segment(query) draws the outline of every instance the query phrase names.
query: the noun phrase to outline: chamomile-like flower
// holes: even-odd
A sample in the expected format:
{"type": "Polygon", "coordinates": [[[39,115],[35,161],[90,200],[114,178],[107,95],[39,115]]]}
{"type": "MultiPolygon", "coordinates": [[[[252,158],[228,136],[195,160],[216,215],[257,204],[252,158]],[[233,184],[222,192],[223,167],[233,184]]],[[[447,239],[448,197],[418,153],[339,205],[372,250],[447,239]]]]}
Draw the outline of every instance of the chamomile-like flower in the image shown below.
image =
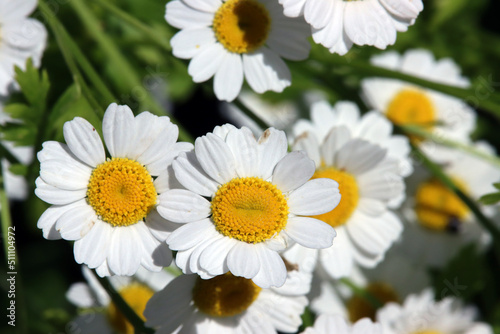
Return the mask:
{"type": "Polygon", "coordinates": [[[313,178],[329,178],[338,182],[342,200],[334,210],[315,217],[335,227],[337,234],[336,242],[329,248],[320,250],[320,262],[333,279],[349,275],[354,263],[367,267],[373,267],[383,258],[385,253],[402,232],[402,225],[399,219],[389,208],[397,207],[404,198],[404,185],[401,166],[406,161],[409,150],[407,141],[402,137],[391,136],[392,128],[390,124],[375,114],[366,115],[360,120],[351,105],[347,108],[339,106],[336,110],[324,104],[320,108],[317,104],[313,109],[313,122],[303,121],[299,123],[294,131],[296,136],[293,146],[293,150],[304,150],[316,162],[316,169],[313,178]]]}
{"type": "MultiPolygon", "coordinates": [[[[422,87],[395,79],[379,78],[367,78],[362,81],[362,94],[369,106],[381,112],[395,124],[400,125],[415,125],[420,126],[438,136],[443,138],[464,142],[470,141],[469,136],[475,127],[475,113],[465,102],[457,98],[422,87]]],[[[418,49],[408,51],[402,56],[394,52],[387,52],[372,58],[371,62],[375,65],[436,82],[459,87],[468,87],[469,81],[461,76],[459,67],[450,59],[435,60],[431,52],[418,49]]],[[[421,146],[425,153],[437,162],[444,162],[451,158],[449,151],[445,149],[438,143],[414,138],[421,146]]]]}
{"type": "MultiPolygon", "coordinates": [[[[106,290],[102,287],[93,273],[89,270],[87,266],[82,266],[82,273],[87,283],[80,282],[72,284],[66,295],[67,299],[81,310],[81,314],[71,321],[67,327],[70,334],[111,334],[115,333],[124,334],[131,334],[135,333],[134,327],[118,309],[111,300],[106,290]]],[[[110,278],[110,282],[129,306],[144,320],[143,313],[147,303],[154,293],[164,288],[168,283],[174,279],[176,275],[166,271],[155,272],[151,272],[141,267],[134,276],[114,276],[110,278]]]]}
{"type": "MultiPolygon", "coordinates": [[[[405,228],[407,229],[403,235],[403,242],[407,245],[403,249],[417,263],[422,263],[434,267],[440,267],[444,265],[463,247],[468,244],[473,243],[481,250],[491,241],[490,236],[477,221],[475,216],[464,202],[451,190],[438,180],[430,176],[428,172],[418,169],[414,177],[410,178],[408,184],[408,194],[409,200],[403,208],[403,213],[408,223],[405,228]]],[[[484,194],[496,192],[492,184],[500,179],[500,170],[485,160],[455,149],[448,149],[453,159],[443,166],[443,170],[465,194],[476,201],[484,194]]],[[[492,147],[484,141],[473,144],[475,148],[487,155],[494,155],[495,153],[492,147]]],[[[498,213],[498,206],[484,206],[480,208],[485,215],[491,217],[498,213]]]]}
{"type": "Polygon", "coordinates": [[[307,38],[310,34],[308,25],[300,18],[287,18],[282,13],[282,7],[274,0],[229,0],[225,1],[191,0],[175,0],[167,4],[165,17],[168,23],[181,30],[170,40],[175,57],[191,60],[187,71],[195,82],[203,82],[214,76],[214,92],[218,99],[232,101],[239,93],[245,78],[252,89],[259,94],[269,90],[280,92],[291,83],[291,73],[281,57],[291,60],[302,60],[308,57],[310,46],[307,38]]]}
{"type": "Polygon", "coordinates": [[[439,301],[435,301],[433,293],[429,288],[420,293],[408,296],[402,305],[394,303],[390,303],[377,311],[377,322],[382,324],[384,334],[492,334],[493,330],[488,324],[474,321],[477,314],[476,310],[471,307],[464,307],[459,299],[452,297],[447,297],[439,301]]]}
{"type": "Polygon", "coordinates": [[[309,327],[301,334],[328,334],[332,333],[339,334],[383,334],[381,324],[374,323],[369,319],[365,318],[358,321],[352,325],[346,322],[346,321],[341,315],[329,315],[323,314],[316,319],[313,327],[309,327]]]}
{"type": "Polygon", "coordinates": [[[112,104],[106,110],[103,121],[103,133],[106,146],[111,158],[106,158],[105,149],[97,131],[87,120],[78,117],[64,124],[64,136],[66,144],[51,141],[43,143],[43,149],[38,154],[40,165],[40,176],[37,180],[35,194],[52,206],[43,213],[38,222],[45,238],[54,239],[62,238],[74,241],[74,253],[76,261],[97,269],[97,273],[102,276],[115,275],[132,275],[142,266],[155,272],[170,264],[173,255],[163,242],[173,227],[156,213],[158,193],[167,187],[169,181],[160,177],[152,179],[163,171],[180,152],[191,149],[193,145],[186,143],[177,143],[178,129],[166,116],[158,117],[146,111],[135,117],[129,107],[112,104]]]}
{"type": "Polygon", "coordinates": [[[372,45],[378,48],[383,49],[395,43],[397,31],[402,32],[407,30],[408,26],[412,25],[423,8],[422,0],[359,0],[355,1],[349,0],[278,0],[283,6],[285,15],[291,17],[298,17],[303,15],[307,23],[311,24],[312,36],[314,41],[328,48],[331,52],[343,55],[349,51],[353,44],[362,45],[372,45]]]}
{"type": "Polygon", "coordinates": [[[45,27],[37,20],[27,17],[33,12],[37,5],[37,0],[19,0],[15,1],[7,0],[0,0],[0,30],[1,34],[0,43],[0,95],[7,95],[14,81],[14,65],[24,69],[27,58],[32,58],[34,65],[38,67],[46,44],[47,33],[45,27]]]}
{"type": "Polygon", "coordinates": [[[295,242],[310,248],[323,248],[331,246],[335,233],[334,229],[318,219],[306,217],[331,211],[340,201],[337,182],[329,179],[309,180],[314,173],[314,163],[302,152],[287,153],[287,140],[284,132],[270,128],[257,140],[248,128],[238,129],[230,125],[215,128],[214,132],[196,139],[194,151],[179,156],[172,164],[176,179],[188,190],[178,189],[170,190],[160,195],[158,211],[164,218],[181,224],[166,240],[171,249],[177,251],[176,262],[185,274],[198,273],[205,279],[231,271],[234,275],[252,279],[259,287],[282,286],[286,278],[286,267],[278,252],[287,248],[295,242]]]}
{"type": "Polygon", "coordinates": [[[303,295],[290,295],[286,293],[288,281],[280,288],[263,289],[255,284],[252,280],[236,276],[229,273],[206,280],[201,278],[197,275],[183,275],[176,278],[161,291],[155,294],[148,303],[144,312],[147,327],[157,327],[157,333],[184,333],[188,334],[203,333],[247,333],[252,334],[285,332],[289,333],[296,332],[302,322],[300,316],[303,312],[307,303],[307,298],[303,295]]]}

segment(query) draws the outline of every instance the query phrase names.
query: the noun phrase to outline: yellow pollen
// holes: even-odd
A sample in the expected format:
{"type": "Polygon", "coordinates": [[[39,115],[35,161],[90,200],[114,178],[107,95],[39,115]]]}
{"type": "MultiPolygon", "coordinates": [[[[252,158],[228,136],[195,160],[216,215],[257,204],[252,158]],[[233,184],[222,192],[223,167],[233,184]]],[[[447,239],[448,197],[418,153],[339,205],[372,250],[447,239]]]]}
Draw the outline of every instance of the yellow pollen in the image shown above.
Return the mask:
{"type": "Polygon", "coordinates": [[[332,211],[319,215],[313,217],[323,221],[333,227],[341,226],[347,222],[357,206],[359,198],[359,191],[355,177],[345,171],[339,170],[333,167],[320,167],[313,176],[312,179],[321,178],[328,178],[337,181],[339,185],[339,191],[342,197],[340,203],[332,211]]]}
{"type": "Polygon", "coordinates": [[[222,317],[228,317],[238,315],[247,309],[257,298],[262,289],[256,285],[249,279],[234,276],[230,272],[208,280],[204,280],[198,277],[197,281],[192,291],[193,300],[198,309],[204,313],[211,316],[222,317]]]}
{"type": "MultiPolygon", "coordinates": [[[[350,321],[354,323],[355,322],[360,319],[367,317],[375,321],[375,317],[377,309],[370,303],[367,299],[357,295],[354,295],[347,303],[347,308],[349,315],[350,321]]],[[[387,284],[379,282],[369,283],[365,290],[383,304],[390,302],[399,302],[398,296],[392,287],[387,284]]]]}
{"type": "MultiPolygon", "coordinates": [[[[437,122],[435,109],[433,103],[424,92],[414,89],[403,89],[395,96],[389,104],[386,114],[386,117],[391,120],[394,124],[401,125],[417,125],[422,127],[427,130],[432,130],[433,126],[437,122]]],[[[417,142],[421,140],[415,136],[409,138],[417,142]]]]}
{"type": "Polygon", "coordinates": [[[273,184],[256,177],[249,177],[234,179],[220,187],[212,200],[211,208],[212,212],[212,219],[219,233],[232,238],[249,243],[258,243],[269,239],[281,231],[286,225],[288,218],[288,204],[282,192],[273,184]]]}
{"type": "MultiPolygon", "coordinates": [[[[469,214],[469,210],[466,204],[462,202],[460,198],[455,193],[450,190],[439,181],[435,179],[430,180],[422,183],[417,189],[415,210],[420,224],[430,229],[438,231],[448,231],[453,232],[458,229],[461,221],[469,214]]],[[[466,191],[465,186],[459,181],[455,179],[454,182],[462,191],[466,191]]]]}
{"type": "MultiPolygon", "coordinates": [[[[141,284],[135,283],[122,289],[119,293],[125,301],[135,312],[138,315],[144,320],[146,320],[144,316],[142,315],[147,303],[154,293],[155,292],[148,287],[141,284]]],[[[109,321],[114,329],[119,333],[128,334],[133,334],[135,333],[133,325],[129,323],[127,319],[119,310],[113,302],[107,307],[107,314],[109,321]]]]}
{"type": "Polygon", "coordinates": [[[136,161],[123,158],[114,158],[97,166],[93,171],[88,185],[87,194],[88,203],[89,203],[102,220],[114,226],[128,226],[136,223],[144,218],[156,204],[157,198],[156,190],[153,183],[153,179],[144,166],[136,161]]]}
{"type": "Polygon", "coordinates": [[[262,4],[255,0],[228,0],[222,4],[215,14],[213,22],[213,27],[217,40],[230,52],[242,54],[254,51],[264,44],[268,36],[270,29],[271,18],[267,10],[262,4]]]}

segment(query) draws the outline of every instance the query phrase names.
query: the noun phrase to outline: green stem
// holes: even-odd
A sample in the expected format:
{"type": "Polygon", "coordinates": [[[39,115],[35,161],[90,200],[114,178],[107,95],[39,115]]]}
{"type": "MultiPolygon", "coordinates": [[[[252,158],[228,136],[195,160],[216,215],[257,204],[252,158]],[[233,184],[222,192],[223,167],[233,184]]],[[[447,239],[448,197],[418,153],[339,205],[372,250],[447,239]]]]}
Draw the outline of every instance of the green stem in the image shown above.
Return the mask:
{"type": "Polygon", "coordinates": [[[377,309],[383,306],[383,303],[376,297],[365,289],[362,288],[357,285],[347,278],[341,278],[339,281],[343,284],[349,287],[354,294],[364,299],[370,303],[373,308],[377,309]]]}
{"type": "Polygon", "coordinates": [[[436,143],[452,148],[455,148],[470,154],[486,161],[499,168],[500,168],[500,158],[495,156],[479,150],[472,146],[462,143],[447,139],[436,135],[430,132],[419,126],[413,125],[399,125],[398,127],[404,132],[424,138],[436,143]]]}
{"type": "Polygon", "coordinates": [[[270,127],[270,125],[268,124],[261,118],[252,111],[238,98],[231,103],[233,104],[247,116],[254,122],[263,130],[264,130],[270,127]]]}
{"type": "Polygon", "coordinates": [[[133,326],[136,334],[147,334],[154,333],[154,330],[145,326],[144,322],[126,302],[122,297],[116,290],[112,285],[108,279],[100,277],[99,275],[95,274],[99,282],[109,295],[112,301],[119,310],[133,326]]]}
{"type": "MultiPolygon", "coordinates": [[[[122,75],[116,79],[120,81],[115,83],[120,85],[125,83],[130,92],[134,92],[136,96],[141,96],[143,101],[139,101],[149,107],[151,112],[162,117],[167,112],[156,102],[149,92],[143,86],[139,76],[128,62],[113,40],[103,32],[101,23],[95,16],[83,0],[74,0],[69,3],[73,8],[75,12],[80,18],[86,29],[98,44],[118,74],[122,75]]],[[[193,138],[189,134],[173,117],[169,115],[170,119],[179,126],[179,139],[192,142],[193,138]]]]}
{"type": "Polygon", "coordinates": [[[67,41],[64,37],[63,29],[64,29],[48,5],[43,0],[39,0],[39,6],[40,10],[46,21],[51,28],[54,34],[59,47],[67,65],[71,73],[78,92],[82,92],[98,116],[101,120],[105,112],[100,105],[95,99],[89,88],[83,79],[83,78],[73,57],[72,53],[68,47],[67,41]]]}
{"type": "Polygon", "coordinates": [[[493,246],[495,249],[497,259],[500,263],[500,231],[492,221],[484,215],[478,205],[456,185],[450,177],[444,173],[440,166],[431,161],[418,147],[413,144],[411,144],[414,153],[417,159],[422,162],[425,167],[448,188],[456,194],[469,208],[475,216],[480,224],[492,235],[493,241],[493,246]]]}
{"type": "Polygon", "coordinates": [[[154,42],[160,46],[164,49],[169,52],[172,50],[167,38],[164,36],[157,35],[157,31],[148,26],[143,23],[114,5],[111,2],[103,0],[94,0],[109,11],[121,19],[125,22],[137,29],[138,31],[142,32],[145,37],[154,42]]]}

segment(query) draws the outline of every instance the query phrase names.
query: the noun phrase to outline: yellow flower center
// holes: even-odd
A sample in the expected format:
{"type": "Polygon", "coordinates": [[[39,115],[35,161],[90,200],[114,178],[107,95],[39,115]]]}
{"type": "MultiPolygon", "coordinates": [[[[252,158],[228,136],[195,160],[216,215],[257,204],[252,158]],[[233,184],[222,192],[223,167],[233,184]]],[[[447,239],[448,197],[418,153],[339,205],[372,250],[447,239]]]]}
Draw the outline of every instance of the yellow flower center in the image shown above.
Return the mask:
{"type": "Polygon", "coordinates": [[[323,221],[333,227],[341,226],[346,223],[356,208],[359,200],[359,192],[357,183],[354,176],[344,171],[336,169],[333,167],[320,167],[315,173],[311,179],[320,178],[328,178],[337,181],[339,185],[339,191],[342,197],[340,203],[332,211],[319,215],[313,217],[323,221]]]}
{"type": "Polygon", "coordinates": [[[440,331],[431,330],[427,330],[425,331],[420,331],[413,334],[444,334],[440,331]]]}
{"type": "MultiPolygon", "coordinates": [[[[354,295],[347,303],[347,308],[349,315],[350,321],[354,323],[360,319],[367,317],[375,321],[375,317],[377,309],[370,303],[367,299],[357,295],[354,295]]],[[[397,294],[392,287],[384,283],[379,282],[370,283],[370,284],[364,289],[383,304],[390,302],[399,302],[399,298],[397,294]]]]}
{"type": "Polygon", "coordinates": [[[217,230],[223,235],[249,243],[257,243],[269,239],[281,231],[286,225],[288,217],[288,204],[282,192],[273,184],[256,177],[249,177],[234,179],[220,187],[212,200],[211,208],[212,212],[212,218],[217,230]]]}
{"type": "Polygon", "coordinates": [[[269,33],[271,19],[267,10],[262,4],[255,0],[228,0],[222,4],[215,14],[213,22],[213,29],[217,39],[228,51],[241,54],[251,52],[262,46],[265,42],[269,33]]]}
{"type": "Polygon", "coordinates": [[[253,283],[250,279],[246,279],[242,277],[235,277],[229,272],[225,274],[218,276],[208,280],[204,280],[198,277],[197,281],[192,291],[193,301],[200,311],[211,316],[222,317],[228,317],[238,315],[247,309],[257,298],[262,289],[253,283]]]}
{"type": "Polygon", "coordinates": [[[144,166],[135,161],[124,158],[114,158],[97,166],[93,171],[88,185],[87,196],[88,202],[99,216],[104,221],[115,226],[128,226],[136,223],[144,218],[156,204],[157,198],[157,194],[153,183],[153,179],[144,166]]]}
{"type": "MultiPolygon", "coordinates": [[[[435,179],[430,180],[422,183],[417,189],[415,210],[420,224],[432,230],[441,231],[447,230],[453,232],[459,227],[460,221],[464,219],[468,214],[469,210],[466,204],[462,202],[460,198],[455,193],[450,190],[439,181],[435,179]]],[[[466,190],[463,184],[455,179],[454,182],[462,191],[466,190]]]]}
{"type": "MultiPolygon", "coordinates": [[[[391,120],[394,124],[401,125],[418,125],[428,130],[432,130],[433,126],[437,121],[435,108],[433,103],[428,96],[424,92],[414,89],[403,89],[397,94],[389,104],[386,114],[386,117],[391,120]]],[[[409,137],[414,140],[419,141],[420,139],[415,136],[409,137]]]]}
{"type": "MultiPolygon", "coordinates": [[[[150,288],[144,285],[136,283],[123,288],[119,293],[125,301],[135,312],[138,315],[144,320],[145,320],[143,313],[147,303],[154,293],[150,288]]],[[[113,327],[117,332],[127,334],[133,334],[135,333],[133,325],[129,323],[127,319],[119,310],[113,302],[107,307],[107,315],[110,322],[113,327]]]]}

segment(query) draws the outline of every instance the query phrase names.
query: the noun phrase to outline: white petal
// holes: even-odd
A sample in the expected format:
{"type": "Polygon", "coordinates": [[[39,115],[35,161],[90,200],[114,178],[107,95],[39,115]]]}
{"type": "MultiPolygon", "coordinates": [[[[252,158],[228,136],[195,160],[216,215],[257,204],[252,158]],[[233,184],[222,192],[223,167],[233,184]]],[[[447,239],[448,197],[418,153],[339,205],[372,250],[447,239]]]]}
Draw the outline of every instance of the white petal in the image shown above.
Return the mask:
{"type": "Polygon", "coordinates": [[[344,227],[340,227],[336,228],[337,235],[331,247],[320,251],[320,260],[323,267],[330,276],[335,279],[350,276],[353,268],[353,257],[352,246],[349,240],[349,237],[344,227]]]}
{"type": "Polygon", "coordinates": [[[269,128],[263,133],[258,142],[259,158],[259,176],[265,180],[269,179],[271,176],[277,163],[285,156],[288,148],[286,136],[284,132],[273,128],[269,128]]]}
{"type": "Polygon", "coordinates": [[[295,17],[302,16],[303,14],[304,7],[307,0],[279,0],[279,3],[283,5],[284,9],[284,14],[288,17],[295,17]]]}
{"type": "Polygon", "coordinates": [[[279,161],[274,170],[272,182],[283,192],[287,192],[295,189],[301,186],[309,180],[313,175],[315,171],[315,163],[310,159],[307,156],[303,151],[296,151],[287,154],[284,158],[279,161]]]}
{"type": "Polygon", "coordinates": [[[43,149],[37,153],[37,157],[40,162],[43,162],[49,160],[55,160],[73,162],[71,163],[79,162],[66,144],[61,143],[54,141],[47,141],[42,144],[43,149]]]}
{"type": "Polygon", "coordinates": [[[129,276],[135,274],[141,262],[142,252],[141,246],[138,235],[139,231],[135,225],[130,225],[132,226],[118,227],[114,228],[110,242],[109,251],[107,258],[108,264],[112,272],[116,275],[124,275],[129,276]]]}
{"type": "Polygon", "coordinates": [[[211,13],[196,10],[192,8],[187,5],[182,1],[169,1],[166,6],[166,11],[165,18],[168,23],[173,26],[180,29],[186,29],[202,27],[208,27],[212,23],[214,15],[211,13]]]}
{"type": "Polygon", "coordinates": [[[229,181],[236,176],[236,163],[233,155],[227,144],[219,137],[211,133],[206,134],[208,135],[197,138],[195,142],[195,152],[198,161],[206,173],[220,184],[223,184],[229,181]]]}
{"type": "Polygon", "coordinates": [[[327,25],[330,21],[333,14],[334,5],[337,1],[307,1],[305,5],[304,12],[304,17],[307,22],[313,27],[318,29],[323,27],[327,25]]]}
{"type": "Polygon", "coordinates": [[[219,0],[183,0],[187,5],[191,7],[200,11],[212,13],[215,13],[221,5],[221,1],[219,0]]]}
{"type": "Polygon", "coordinates": [[[23,1],[15,1],[17,2],[9,1],[2,1],[0,4],[0,21],[3,25],[6,22],[19,20],[28,16],[34,11],[37,5],[37,0],[25,0],[23,1]]]}
{"type": "Polygon", "coordinates": [[[321,155],[324,161],[327,166],[334,166],[337,164],[336,157],[337,153],[351,138],[351,134],[348,128],[344,126],[336,126],[328,133],[321,147],[321,155]]]}
{"type": "Polygon", "coordinates": [[[222,61],[214,76],[214,92],[219,100],[230,102],[235,99],[240,92],[244,77],[242,60],[240,55],[238,54],[226,52],[222,61]]]}
{"type": "Polygon", "coordinates": [[[386,9],[392,14],[400,18],[408,20],[415,19],[423,8],[422,0],[407,0],[403,1],[397,0],[380,0],[386,9]]]}
{"type": "Polygon", "coordinates": [[[250,279],[256,276],[260,268],[259,259],[253,244],[249,244],[244,242],[237,242],[230,251],[227,259],[227,263],[228,267],[232,274],[236,276],[241,276],[250,279]]]}
{"type": "Polygon", "coordinates": [[[333,240],[336,235],[335,230],[329,225],[317,219],[308,217],[292,217],[288,219],[287,225],[284,231],[289,237],[301,245],[305,247],[317,249],[332,247],[333,240]]]}
{"type": "Polygon", "coordinates": [[[166,219],[174,222],[183,223],[195,221],[208,217],[211,211],[209,201],[199,195],[187,190],[181,189],[173,189],[164,193],[159,196],[159,204],[157,209],[161,216],[166,219]]]}
{"type": "Polygon", "coordinates": [[[183,225],[176,230],[170,235],[166,241],[172,250],[183,251],[191,248],[202,242],[206,238],[207,238],[219,233],[215,231],[213,223],[208,219],[204,219],[199,221],[190,223],[183,225]]]}
{"type": "Polygon", "coordinates": [[[111,103],[105,112],[103,119],[103,136],[108,150],[112,157],[121,157],[123,158],[128,157],[128,154],[134,144],[135,135],[134,116],[130,108],[125,105],[118,105],[115,103],[111,103]]]}
{"type": "Polygon", "coordinates": [[[81,163],[75,161],[74,163],[66,160],[46,160],[40,164],[40,177],[48,184],[57,188],[65,190],[78,190],[87,189],[92,171],[89,167],[81,163]]]}
{"type": "Polygon", "coordinates": [[[319,150],[319,145],[317,141],[316,136],[311,132],[304,132],[296,138],[293,144],[293,151],[303,151],[307,153],[308,157],[314,161],[316,166],[321,166],[321,158],[319,150]]]}
{"type": "Polygon", "coordinates": [[[196,154],[192,151],[181,155],[171,164],[175,172],[175,176],[182,185],[188,189],[196,193],[206,197],[210,197],[217,191],[218,183],[215,181],[205,173],[196,157],[196,154]]]}
{"type": "Polygon", "coordinates": [[[259,259],[260,265],[260,269],[256,276],[252,279],[255,284],[263,288],[278,287],[282,286],[285,282],[287,274],[286,268],[284,263],[282,259],[278,253],[269,249],[265,245],[259,244],[255,244],[257,254],[259,259]]]}
{"type": "Polygon", "coordinates": [[[219,69],[225,58],[226,53],[223,47],[220,43],[215,43],[211,44],[207,43],[193,58],[190,62],[188,68],[188,72],[190,76],[192,76],[194,82],[203,82],[211,78],[219,69]]]}
{"type": "Polygon", "coordinates": [[[153,235],[146,224],[141,221],[135,225],[136,229],[137,237],[136,242],[140,242],[142,249],[140,252],[141,256],[141,265],[145,267],[147,270],[154,271],[159,271],[161,268],[169,266],[171,263],[173,258],[172,253],[169,249],[165,252],[161,249],[168,246],[165,243],[158,241],[153,235]]]}
{"type": "Polygon", "coordinates": [[[258,152],[256,139],[250,129],[244,127],[240,130],[230,131],[227,136],[226,141],[234,156],[236,161],[236,172],[239,177],[255,176],[258,163],[258,152]]]}
{"type": "Polygon", "coordinates": [[[105,161],[105,154],[103,145],[98,133],[95,129],[89,122],[82,118],[77,117],[72,121],[66,122],[63,127],[63,131],[65,140],[72,153],[82,161],[90,166],[95,167],[99,164],[105,161]]]}
{"type": "Polygon", "coordinates": [[[386,154],[386,150],[377,145],[372,144],[366,141],[359,139],[353,139],[344,145],[337,153],[336,158],[337,168],[344,169],[351,174],[358,175],[370,170],[382,161],[386,154]]]}
{"type": "Polygon", "coordinates": [[[337,182],[333,180],[325,178],[320,178],[311,180],[292,192],[289,196],[287,202],[290,212],[297,215],[316,215],[325,213],[331,211],[337,206],[341,199],[337,182]]]}
{"type": "MultiPolygon", "coordinates": [[[[186,59],[190,59],[202,53],[202,51],[207,50],[214,45],[216,45],[216,41],[214,33],[212,29],[207,27],[184,29],[175,34],[170,41],[172,48],[172,52],[175,57],[186,59]]],[[[189,73],[194,77],[193,73],[197,73],[197,69],[192,69],[189,73]]],[[[209,54],[204,54],[203,56],[199,56],[205,58],[209,56],[209,54]]],[[[201,82],[205,80],[196,79],[195,82],[201,82]]],[[[215,69],[213,72],[206,80],[211,77],[215,72],[215,69]]],[[[178,1],[173,1],[170,3],[174,3],[178,1]]]]}
{"type": "Polygon", "coordinates": [[[82,238],[87,234],[97,221],[97,217],[93,209],[89,205],[82,201],[80,206],[76,206],[62,214],[57,221],[56,226],[56,230],[59,231],[62,237],[67,240],[78,240],[82,238]]]}
{"type": "Polygon", "coordinates": [[[84,238],[77,240],[74,244],[74,249],[75,261],[78,263],[85,263],[91,268],[95,268],[101,265],[105,260],[108,252],[113,227],[109,224],[104,222],[97,222],[94,226],[84,238]]]}
{"type": "Polygon", "coordinates": [[[201,254],[198,261],[200,268],[206,271],[212,275],[221,275],[229,271],[227,261],[228,254],[235,245],[239,243],[237,240],[224,237],[222,237],[209,245],[201,254]]]}
{"type": "Polygon", "coordinates": [[[84,198],[86,197],[87,189],[74,190],[65,190],[57,188],[48,184],[43,181],[41,177],[37,177],[35,184],[36,183],[35,195],[44,201],[50,204],[59,205],[69,204],[84,198]]]}
{"type": "Polygon", "coordinates": [[[145,219],[145,223],[148,228],[152,234],[155,238],[161,241],[165,241],[169,237],[171,233],[182,225],[166,220],[160,216],[157,210],[152,210],[145,219]]]}
{"type": "Polygon", "coordinates": [[[60,239],[61,235],[55,228],[57,220],[65,213],[75,207],[86,205],[85,201],[82,200],[68,205],[54,205],[48,208],[40,217],[37,223],[37,227],[43,230],[44,238],[51,240],[60,239]]]}
{"type": "Polygon", "coordinates": [[[263,47],[257,52],[243,55],[243,66],[246,80],[255,92],[260,93],[270,90],[277,92],[282,92],[284,88],[291,84],[291,75],[287,65],[285,63],[276,53],[264,47],[263,47]]]}

